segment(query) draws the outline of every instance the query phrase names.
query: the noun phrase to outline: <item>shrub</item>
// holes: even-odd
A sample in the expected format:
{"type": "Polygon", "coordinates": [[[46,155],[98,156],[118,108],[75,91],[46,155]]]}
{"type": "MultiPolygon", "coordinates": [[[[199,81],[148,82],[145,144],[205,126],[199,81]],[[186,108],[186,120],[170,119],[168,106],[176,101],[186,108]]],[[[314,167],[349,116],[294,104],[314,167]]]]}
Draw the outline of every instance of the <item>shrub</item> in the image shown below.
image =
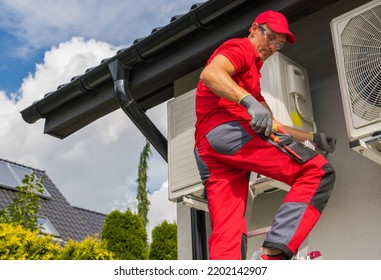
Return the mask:
{"type": "Polygon", "coordinates": [[[139,215],[134,214],[128,209],[124,214],[118,210],[115,210],[107,215],[102,231],[102,240],[106,242],[108,250],[113,251],[114,258],[126,260],[143,260],[148,258],[148,247],[146,230],[139,215]]]}
{"type": "Polygon", "coordinates": [[[0,260],[51,260],[55,258],[61,249],[59,245],[54,242],[51,236],[39,236],[39,231],[26,229],[19,225],[4,224],[0,224],[0,260]]]}
{"type": "Polygon", "coordinates": [[[104,242],[100,242],[95,236],[90,236],[83,240],[84,241],[78,242],[73,240],[69,240],[69,241],[66,245],[61,251],[57,259],[64,260],[109,260],[113,259],[112,253],[108,251],[104,242]]]}
{"type": "Polygon", "coordinates": [[[85,260],[109,260],[113,259],[112,253],[106,249],[106,244],[100,241],[94,236],[88,237],[82,241],[78,242],[71,240],[63,247],[53,240],[52,236],[48,235],[41,235],[38,230],[32,230],[23,228],[21,225],[16,225],[0,223],[0,260],[85,260]]]}
{"type": "Polygon", "coordinates": [[[150,251],[149,258],[152,260],[175,260],[178,258],[177,251],[177,227],[176,223],[168,223],[166,220],[159,225],[154,228],[152,232],[152,242],[150,247],[150,251]]]}

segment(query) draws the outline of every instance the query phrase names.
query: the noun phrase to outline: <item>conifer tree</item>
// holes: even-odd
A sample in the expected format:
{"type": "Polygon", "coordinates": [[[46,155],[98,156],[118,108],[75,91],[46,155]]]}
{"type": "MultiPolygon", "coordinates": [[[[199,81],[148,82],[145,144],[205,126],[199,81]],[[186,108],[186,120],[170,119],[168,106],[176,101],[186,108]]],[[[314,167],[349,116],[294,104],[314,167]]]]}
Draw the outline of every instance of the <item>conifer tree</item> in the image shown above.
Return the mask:
{"type": "Polygon", "coordinates": [[[148,239],[145,227],[143,225],[140,216],[133,213],[128,209],[125,213],[118,210],[115,210],[108,214],[105,220],[101,235],[102,241],[106,242],[108,250],[112,252],[115,259],[126,260],[144,260],[148,258],[148,239]]]}
{"type": "Polygon", "coordinates": [[[137,189],[137,193],[138,209],[138,214],[141,218],[144,226],[146,227],[149,221],[148,218],[148,214],[150,202],[149,203],[147,192],[147,185],[148,175],[147,177],[148,169],[148,161],[152,154],[150,147],[150,144],[148,140],[146,140],[146,144],[143,149],[140,155],[140,159],[138,169],[137,189]]]}
{"type": "Polygon", "coordinates": [[[152,260],[175,260],[178,258],[177,245],[177,227],[176,223],[170,223],[165,221],[158,225],[154,228],[152,232],[152,242],[150,246],[149,259],[152,260]]]}

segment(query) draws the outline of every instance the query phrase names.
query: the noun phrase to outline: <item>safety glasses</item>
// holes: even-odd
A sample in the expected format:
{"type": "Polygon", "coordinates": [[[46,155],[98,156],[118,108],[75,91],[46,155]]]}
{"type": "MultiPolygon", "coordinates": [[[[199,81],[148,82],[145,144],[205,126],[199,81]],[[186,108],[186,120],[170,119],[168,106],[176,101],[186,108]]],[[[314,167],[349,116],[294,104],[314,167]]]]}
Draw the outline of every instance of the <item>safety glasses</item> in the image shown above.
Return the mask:
{"type": "Polygon", "coordinates": [[[281,41],[277,41],[276,39],[276,35],[272,33],[264,27],[262,25],[258,25],[259,28],[262,32],[266,38],[267,42],[272,45],[274,45],[276,50],[278,51],[284,47],[285,43],[281,41]]]}

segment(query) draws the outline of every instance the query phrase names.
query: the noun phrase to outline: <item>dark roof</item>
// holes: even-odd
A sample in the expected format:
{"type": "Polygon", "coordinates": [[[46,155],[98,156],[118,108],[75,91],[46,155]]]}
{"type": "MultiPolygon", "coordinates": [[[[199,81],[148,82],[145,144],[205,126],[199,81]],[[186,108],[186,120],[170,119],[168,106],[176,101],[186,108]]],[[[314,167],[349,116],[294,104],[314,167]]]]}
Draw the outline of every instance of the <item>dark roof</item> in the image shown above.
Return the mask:
{"type": "MultiPolygon", "coordinates": [[[[106,215],[92,211],[72,206],[63,195],[47,175],[45,171],[40,170],[30,167],[5,160],[2,159],[2,161],[10,163],[30,169],[39,177],[44,177],[43,184],[49,193],[51,197],[47,198],[43,196],[40,201],[42,207],[38,214],[47,217],[49,220],[60,234],[62,239],[66,241],[70,239],[81,241],[86,237],[91,235],[100,234],[106,215]]],[[[16,194],[16,190],[0,187],[0,209],[3,209],[11,203],[16,194]]]]}
{"type": "Polygon", "coordinates": [[[105,214],[104,214],[90,210],[85,209],[76,207],[74,207],[79,213],[79,214],[86,222],[87,227],[90,234],[90,235],[99,234],[99,236],[102,230],[105,218],[105,214]]]}

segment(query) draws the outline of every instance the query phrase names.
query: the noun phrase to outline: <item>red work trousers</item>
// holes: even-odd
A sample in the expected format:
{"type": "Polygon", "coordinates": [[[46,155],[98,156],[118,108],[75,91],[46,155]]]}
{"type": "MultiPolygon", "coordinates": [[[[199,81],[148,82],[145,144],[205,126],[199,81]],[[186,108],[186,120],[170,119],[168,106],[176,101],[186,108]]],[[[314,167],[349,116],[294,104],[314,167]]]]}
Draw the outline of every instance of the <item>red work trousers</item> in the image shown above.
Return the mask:
{"type": "Polygon", "coordinates": [[[283,182],[291,186],[274,219],[271,229],[262,246],[281,249],[291,259],[296,253],[299,247],[317,222],[330,196],[335,180],[335,173],[332,167],[322,155],[313,152],[313,156],[304,163],[300,163],[278,148],[261,137],[252,130],[248,122],[240,122],[236,121],[220,125],[212,130],[195,145],[195,156],[201,178],[205,186],[211,222],[212,232],[209,238],[209,259],[242,259],[242,236],[247,234],[245,213],[248,194],[249,176],[251,171],[283,182]]]}

